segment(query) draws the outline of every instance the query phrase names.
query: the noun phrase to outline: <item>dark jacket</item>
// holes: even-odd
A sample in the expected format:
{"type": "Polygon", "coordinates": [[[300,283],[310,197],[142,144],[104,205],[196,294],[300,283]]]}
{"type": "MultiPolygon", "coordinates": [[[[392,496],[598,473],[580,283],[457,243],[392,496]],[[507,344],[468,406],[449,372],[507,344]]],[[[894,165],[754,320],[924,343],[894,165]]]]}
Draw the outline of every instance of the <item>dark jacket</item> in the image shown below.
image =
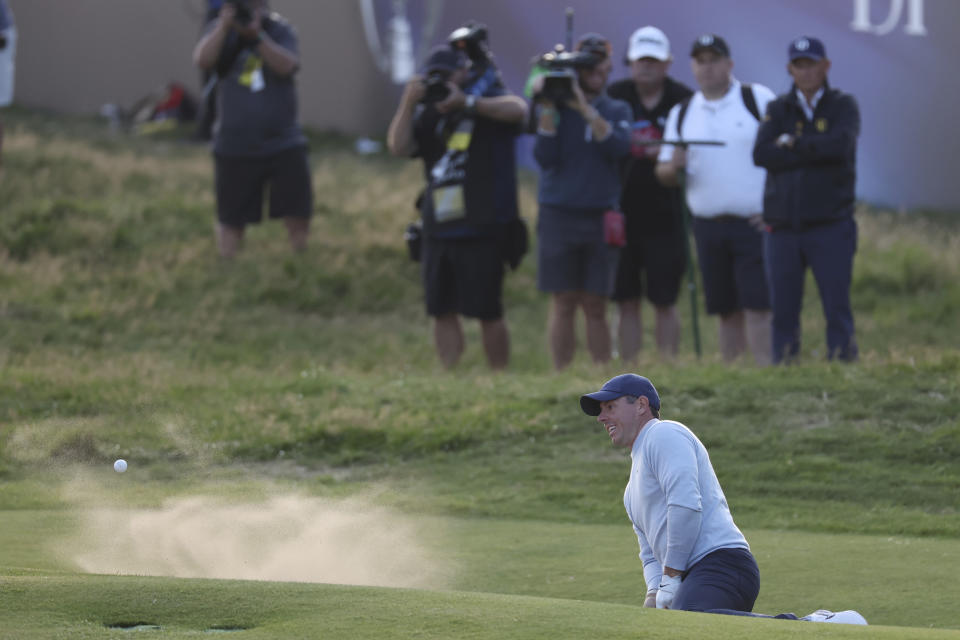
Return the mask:
{"type": "Polygon", "coordinates": [[[663,93],[659,103],[649,110],[644,106],[636,90],[636,86],[632,78],[626,78],[613,83],[608,87],[608,96],[629,103],[633,113],[630,153],[621,161],[623,188],[621,196],[621,209],[626,216],[628,230],[633,226],[641,228],[643,233],[666,233],[682,227],[682,213],[679,188],[663,186],[655,177],[654,168],[656,163],[658,147],[643,146],[639,143],[662,139],[667,118],[672,107],[676,104],[693,95],[693,90],[667,76],[664,81],[663,93]]]}
{"type": "Polygon", "coordinates": [[[617,207],[621,190],[619,160],[630,151],[630,124],[632,117],[629,105],[602,94],[591,104],[611,125],[611,134],[602,141],[595,141],[585,133],[589,126],[579,113],[565,106],[560,107],[560,120],[555,135],[537,134],[532,154],[541,168],[538,201],[542,204],[573,208],[591,208],[604,209],[617,207]]]}
{"type": "Polygon", "coordinates": [[[767,170],[764,198],[764,220],[773,230],[784,229],[799,230],[847,218],[853,215],[855,202],[856,160],[856,144],[860,129],[860,118],[857,103],[851,95],[826,86],[824,93],[816,107],[812,121],[807,120],[794,88],[770,103],[764,120],[759,127],[753,153],[754,162],[767,170]],[[784,132],[796,136],[792,148],[776,146],[775,142],[784,132]]]}

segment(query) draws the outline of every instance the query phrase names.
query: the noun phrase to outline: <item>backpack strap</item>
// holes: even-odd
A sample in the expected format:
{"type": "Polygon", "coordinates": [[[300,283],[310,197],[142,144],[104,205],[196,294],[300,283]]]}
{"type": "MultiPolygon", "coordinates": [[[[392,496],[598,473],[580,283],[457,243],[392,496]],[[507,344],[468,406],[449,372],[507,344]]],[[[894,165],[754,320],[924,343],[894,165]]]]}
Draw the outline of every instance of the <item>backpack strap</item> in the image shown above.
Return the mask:
{"type": "Polygon", "coordinates": [[[683,139],[682,130],[682,126],[691,100],[693,96],[692,95],[687,97],[679,103],[680,105],[677,122],[677,133],[679,138],[683,139]]]}
{"type": "Polygon", "coordinates": [[[747,109],[754,117],[758,121],[762,120],[751,84],[741,84],[741,92],[744,105],[747,109]]]}
{"type": "MultiPolygon", "coordinates": [[[[754,118],[758,121],[762,120],[751,84],[741,84],[741,94],[744,105],[754,118]]],[[[680,109],[678,114],[677,127],[678,136],[682,139],[682,127],[692,96],[689,96],[680,103],[680,109]]]]}

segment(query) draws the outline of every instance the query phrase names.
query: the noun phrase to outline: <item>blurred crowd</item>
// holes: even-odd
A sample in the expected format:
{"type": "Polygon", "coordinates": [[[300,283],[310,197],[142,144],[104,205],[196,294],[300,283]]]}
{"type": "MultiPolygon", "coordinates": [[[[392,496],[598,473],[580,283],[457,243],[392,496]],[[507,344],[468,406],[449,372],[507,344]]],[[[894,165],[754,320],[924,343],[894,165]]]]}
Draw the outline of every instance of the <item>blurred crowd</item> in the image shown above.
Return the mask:
{"type": "MultiPolygon", "coordinates": [[[[860,122],[855,98],[829,85],[830,60],[822,40],[804,35],[784,44],[784,62],[793,86],[783,95],[734,75],[734,47],[719,34],[705,33],[681,49],[697,85],[690,88],[669,75],[677,54],[667,34],[651,24],[637,28],[621,53],[602,34],[590,33],[541,56],[520,97],[505,86],[482,24],[468,21],[434,49],[407,84],[388,129],[387,144],[392,153],[422,161],[424,186],[417,200],[419,221],[406,232],[411,257],[420,262],[426,312],[432,320],[435,349],[444,366],[454,367],[464,351],[463,319],[479,320],[485,357],[493,370],[508,367],[511,344],[503,301],[503,281],[529,250],[528,228],[518,208],[515,145],[518,135],[534,136],[533,154],[539,170],[536,258],[537,288],[551,298],[546,338],[554,367],[560,371],[575,359],[577,317],[583,315],[586,348],[592,361],[603,364],[615,357],[633,365],[643,348],[644,299],[649,303],[658,358],[676,358],[682,329],[678,304],[685,283],[690,295],[695,348],[701,353],[697,309],[701,286],[706,313],[717,318],[719,352],[727,363],[748,356],[759,366],[796,361],[800,353],[800,319],[807,268],[816,281],[826,325],[827,358],[850,361],[858,357],[849,293],[858,231],[854,219],[855,154],[860,122]],[[616,59],[627,65],[629,78],[608,83],[616,59]],[[606,316],[611,300],[617,312],[615,332],[606,316]]],[[[212,0],[193,59],[203,73],[214,157],[218,248],[225,259],[240,251],[247,227],[267,216],[284,221],[293,250],[306,248],[313,204],[307,144],[297,114],[296,77],[300,62],[296,29],[263,0],[212,0]]]]}

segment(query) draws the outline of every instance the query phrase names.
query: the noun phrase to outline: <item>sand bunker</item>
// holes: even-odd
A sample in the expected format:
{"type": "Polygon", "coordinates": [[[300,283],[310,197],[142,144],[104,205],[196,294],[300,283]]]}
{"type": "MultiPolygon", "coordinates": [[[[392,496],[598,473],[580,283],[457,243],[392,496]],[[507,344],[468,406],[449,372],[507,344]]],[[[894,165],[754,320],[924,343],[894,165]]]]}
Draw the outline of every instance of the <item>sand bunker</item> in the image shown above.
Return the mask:
{"type": "Polygon", "coordinates": [[[287,495],[254,504],[237,504],[206,497],[194,497],[171,500],[160,509],[84,509],[78,531],[61,549],[83,570],[96,573],[312,582],[395,587],[445,588],[449,573],[431,554],[422,539],[423,527],[414,518],[356,500],[338,501],[287,495]]]}

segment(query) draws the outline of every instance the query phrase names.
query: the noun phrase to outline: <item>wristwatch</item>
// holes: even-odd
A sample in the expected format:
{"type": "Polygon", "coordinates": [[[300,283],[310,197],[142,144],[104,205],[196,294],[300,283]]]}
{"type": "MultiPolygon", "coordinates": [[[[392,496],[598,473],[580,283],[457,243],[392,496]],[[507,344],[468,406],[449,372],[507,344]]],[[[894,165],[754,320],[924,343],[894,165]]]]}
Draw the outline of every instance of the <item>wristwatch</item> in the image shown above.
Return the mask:
{"type": "Polygon", "coordinates": [[[472,94],[468,94],[465,98],[464,109],[467,114],[472,116],[476,114],[476,108],[477,96],[472,94]]]}

